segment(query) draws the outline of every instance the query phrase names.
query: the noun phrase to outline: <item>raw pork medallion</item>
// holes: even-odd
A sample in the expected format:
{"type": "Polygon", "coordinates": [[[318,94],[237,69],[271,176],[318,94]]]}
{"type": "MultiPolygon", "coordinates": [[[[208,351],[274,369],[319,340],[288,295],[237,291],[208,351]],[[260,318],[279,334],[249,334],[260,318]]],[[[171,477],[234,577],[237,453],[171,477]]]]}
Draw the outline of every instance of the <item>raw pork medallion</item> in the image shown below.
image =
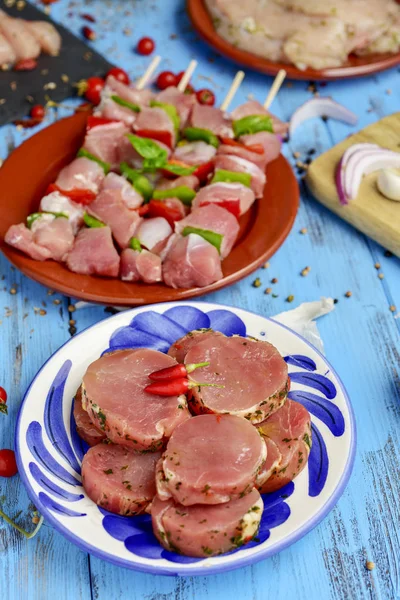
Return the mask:
{"type": "Polygon", "coordinates": [[[271,475],[266,477],[266,471],[261,470],[257,484],[262,493],[268,493],[279,489],[294,479],[304,468],[307,462],[311,448],[311,417],[307,410],[300,404],[291,400],[287,400],[283,407],[258,426],[259,431],[265,439],[269,456],[271,446],[269,442],[274,442],[281,456],[280,460],[272,470],[271,475]]]}
{"type": "Polygon", "coordinates": [[[200,337],[197,343],[193,345],[187,353],[185,359],[185,364],[204,362],[210,362],[209,366],[197,369],[190,377],[192,381],[223,385],[223,388],[213,387],[193,387],[190,402],[192,410],[197,413],[231,414],[246,418],[253,423],[260,423],[282,406],[286,399],[288,390],[288,371],[286,363],[276,348],[268,342],[238,336],[226,337],[215,335],[204,339],[200,337]]]}
{"type": "Polygon", "coordinates": [[[77,433],[89,446],[94,446],[103,441],[107,436],[93,424],[88,414],[82,405],[82,390],[79,386],[74,399],[74,408],[73,413],[75,421],[77,433]]]}
{"type": "Polygon", "coordinates": [[[114,513],[126,516],[132,516],[142,513],[151,501],[156,493],[154,472],[156,463],[159,458],[160,453],[150,453],[140,454],[118,445],[103,443],[90,449],[84,457],[82,464],[82,484],[89,498],[98,505],[114,513]]]}
{"type": "Polygon", "coordinates": [[[168,351],[168,355],[172,356],[178,363],[183,363],[186,355],[190,348],[197,343],[199,339],[204,340],[208,337],[220,336],[224,337],[224,333],[216,332],[211,329],[199,329],[187,333],[187,334],[172,344],[168,351]]]}
{"type": "Polygon", "coordinates": [[[146,393],[144,389],[149,383],[148,375],[153,372],[176,364],[175,360],[163,353],[144,348],[135,350],[123,350],[104,355],[89,366],[83,378],[83,403],[93,422],[103,431],[112,442],[140,451],[148,451],[153,452],[161,448],[176,426],[190,418],[185,396],[163,397],[146,393]]]}
{"type": "Polygon", "coordinates": [[[151,509],[153,529],[155,535],[163,547],[168,550],[190,556],[203,558],[225,553],[241,546],[252,540],[258,531],[263,509],[263,502],[258,492],[254,489],[249,493],[242,497],[223,504],[205,506],[201,505],[189,506],[182,506],[171,500],[164,502],[157,497],[153,501],[151,509]]]}
{"type": "Polygon", "coordinates": [[[204,415],[194,417],[175,429],[168,443],[162,458],[157,466],[157,493],[161,500],[173,499],[184,506],[190,506],[196,504],[218,504],[228,502],[232,499],[241,497],[251,492],[258,474],[266,458],[266,447],[256,428],[244,419],[229,415],[204,415]]]}

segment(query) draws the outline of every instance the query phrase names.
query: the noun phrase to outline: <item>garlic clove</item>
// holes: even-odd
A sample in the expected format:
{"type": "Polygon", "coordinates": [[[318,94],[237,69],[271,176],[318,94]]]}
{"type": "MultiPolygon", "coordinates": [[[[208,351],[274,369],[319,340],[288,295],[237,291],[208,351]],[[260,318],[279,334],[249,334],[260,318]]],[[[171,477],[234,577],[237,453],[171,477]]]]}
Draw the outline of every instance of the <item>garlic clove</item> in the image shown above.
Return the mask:
{"type": "Polygon", "coordinates": [[[391,200],[400,201],[400,173],[398,170],[386,168],[381,170],[378,175],[377,184],[378,189],[382,195],[391,200]]]}

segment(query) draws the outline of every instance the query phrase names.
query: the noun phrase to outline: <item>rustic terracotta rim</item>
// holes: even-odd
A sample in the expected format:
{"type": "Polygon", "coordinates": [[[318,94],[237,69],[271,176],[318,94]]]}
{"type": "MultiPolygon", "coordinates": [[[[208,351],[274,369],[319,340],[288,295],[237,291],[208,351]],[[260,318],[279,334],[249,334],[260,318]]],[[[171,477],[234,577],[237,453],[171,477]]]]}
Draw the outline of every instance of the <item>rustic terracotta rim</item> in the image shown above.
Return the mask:
{"type": "Polygon", "coordinates": [[[16,149],[4,163],[0,171],[0,215],[0,248],[13,265],[30,278],[62,294],[95,303],[119,306],[136,306],[160,302],[182,300],[207,294],[232,284],[250,274],[275,253],[290,232],[297,213],[299,198],[299,188],[293,172],[287,160],[281,155],[267,167],[267,182],[264,197],[256,202],[248,213],[241,218],[241,227],[238,241],[230,255],[222,263],[224,279],[206,287],[174,290],[162,284],[129,283],[118,280],[75,274],[62,265],[51,261],[37,262],[5,244],[4,239],[5,233],[12,224],[24,221],[27,215],[36,210],[40,199],[44,194],[47,187],[56,177],[61,168],[73,159],[83,140],[86,126],[87,115],[79,112],[48,127],[29,139],[16,149]]]}
{"type": "Polygon", "coordinates": [[[275,76],[280,69],[286,69],[288,79],[315,81],[325,81],[367,76],[390,68],[400,64],[400,53],[394,54],[375,54],[364,57],[358,57],[354,55],[350,55],[349,59],[343,66],[319,70],[308,68],[302,71],[293,65],[278,62],[274,62],[233,46],[218,35],[214,28],[211,17],[206,7],[204,0],[187,0],[188,13],[194,27],[204,40],[220,53],[235,62],[269,75],[275,76]]]}

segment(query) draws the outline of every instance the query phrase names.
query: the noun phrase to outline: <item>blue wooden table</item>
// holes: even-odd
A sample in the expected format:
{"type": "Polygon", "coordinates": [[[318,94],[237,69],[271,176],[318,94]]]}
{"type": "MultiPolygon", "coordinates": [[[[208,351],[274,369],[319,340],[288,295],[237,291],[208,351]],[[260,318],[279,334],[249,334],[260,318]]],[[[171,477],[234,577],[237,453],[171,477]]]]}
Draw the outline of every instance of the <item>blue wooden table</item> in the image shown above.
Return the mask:
{"type": "MultiPolygon", "coordinates": [[[[327,355],[346,384],[354,407],[358,428],[358,450],[354,471],[348,487],[335,509],[317,528],[293,546],[269,560],[244,569],[217,576],[186,579],[156,577],[121,569],[84,554],[45,523],[36,539],[28,541],[4,523],[0,523],[0,598],[7,600],[122,600],[188,600],[294,598],[313,600],[391,599],[400,598],[400,317],[400,261],[317,204],[301,182],[301,205],[292,233],[267,268],[227,289],[203,298],[251,310],[269,316],[322,296],[337,298],[336,311],[319,322],[327,355]],[[263,284],[257,289],[251,285],[257,275],[263,284]],[[366,570],[366,560],[375,562],[375,570],[366,570]],[[299,274],[307,265],[311,270],[305,278],[299,274]],[[267,287],[272,287],[275,295],[263,293],[267,287]],[[285,299],[291,295],[295,296],[291,305],[285,299]]],[[[78,33],[84,23],[80,14],[89,13],[96,17],[93,27],[99,35],[93,46],[135,77],[141,74],[150,60],[134,53],[135,42],[143,35],[152,35],[163,58],[162,69],[184,70],[192,57],[200,62],[194,78],[194,87],[212,87],[221,102],[235,73],[235,66],[216,55],[195,36],[186,17],[183,0],[127,0],[72,2],[61,0],[50,7],[52,16],[78,33]]],[[[25,278],[0,255],[0,382],[9,392],[10,416],[0,418],[0,447],[12,447],[15,421],[23,393],[39,367],[70,335],[108,316],[103,306],[69,312],[71,301],[25,278]]],[[[399,109],[400,86],[397,68],[370,78],[316,86],[321,95],[331,95],[359,115],[359,128],[399,109]]],[[[301,127],[283,151],[294,165],[296,152],[303,161],[311,148],[317,156],[354,130],[343,124],[314,120],[301,127]]],[[[0,507],[30,529],[33,508],[18,477],[0,481],[0,507]]],[[[279,118],[288,119],[296,107],[312,96],[312,89],[304,82],[287,82],[272,107],[279,118]]],[[[272,79],[249,71],[234,104],[242,103],[250,94],[263,100],[272,79]]],[[[13,125],[0,129],[0,155],[2,159],[35,130],[19,132],[13,125]]],[[[50,112],[43,126],[70,113],[65,107],[50,112]]]]}

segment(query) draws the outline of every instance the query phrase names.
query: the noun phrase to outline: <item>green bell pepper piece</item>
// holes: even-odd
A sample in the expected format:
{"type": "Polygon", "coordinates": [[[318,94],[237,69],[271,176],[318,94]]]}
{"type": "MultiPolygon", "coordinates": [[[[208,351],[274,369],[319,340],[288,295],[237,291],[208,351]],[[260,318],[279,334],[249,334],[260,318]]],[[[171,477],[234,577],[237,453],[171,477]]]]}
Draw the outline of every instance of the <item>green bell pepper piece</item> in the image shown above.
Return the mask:
{"type": "Polygon", "coordinates": [[[117,95],[112,95],[111,98],[114,102],[121,106],[128,108],[134,112],[139,113],[141,110],[140,106],[137,105],[131,102],[125,100],[117,95]]]}
{"type": "Polygon", "coordinates": [[[67,214],[62,212],[56,212],[44,211],[42,212],[38,212],[28,215],[27,220],[26,218],[28,228],[31,229],[32,224],[39,218],[44,215],[46,214],[50,214],[55,216],[55,218],[69,218],[67,214]]]}
{"type": "Polygon", "coordinates": [[[190,226],[186,226],[181,232],[184,237],[190,234],[196,234],[200,236],[211,244],[217,249],[220,254],[221,250],[221,246],[224,236],[221,234],[212,231],[194,227],[190,226]]]}
{"type": "Polygon", "coordinates": [[[183,134],[186,139],[190,141],[203,141],[210,145],[214,146],[214,147],[218,148],[219,144],[218,138],[212,131],[205,129],[194,127],[188,127],[183,130],[183,134]]]}
{"type": "Polygon", "coordinates": [[[101,221],[85,212],[83,216],[84,223],[85,223],[87,227],[92,228],[99,228],[107,226],[101,221]]]}
{"type": "Polygon", "coordinates": [[[130,240],[129,245],[130,248],[136,251],[142,252],[142,247],[140,242],[138,238],[134,237],[133,236],[130,240]]]}
{"type": "Polygon", "coordinates": [[[237,172],[221,169],[217,169],[212,179],[211,183],[224,182],[233,183],[237,182],[249,187],[251,186],[251,175],[247,173],[237,172]]]}
{"type": "Polygon", "coordinates": [[[235,135],[237,138],[243,135],[250,134],[254,134],[263,131],[267,131],[273,133],[273,125],[271,117],[264,115],[251,115],[238,120],[233,122],[233,128],[235,135]]]}
{"type": "Polygon", "coordinates": [[[194,167],[185,167],[171,163],[165,163],[167,164],[163,166],[163,170],[168,171],[168,172],[178,176],[186,176],[190,175],[196,171],[197,167],[193,166],[194,167]]]}
{"type": "Polygon", "coordinates": [[[158,200],[162,200],[168,198],[177,198],[182,201],[186,205],[191,205],[192,202],[196,195],[196,192],[187,186],[177,186],[177,187],[164,190],[155,190],[153,193],[153,198],[158,200]]]}
{"type": "Polygon", "coordinates": [[[150,107],[158,107],[164,110],[170,118],[173,123],[175,130],[179,132],[180,122],[180,118],[178,114],[177,110],[175,106],[171,104],[159,102],[153,99],[150,103],[150,107]]]}
{"type": "Polygon", "coordinates": [[[110,164],[103,161],[92,154],[82,147],[77,153],[77,157],[84,157],[98,163],[103,169],[106,175],[107,174],[108,174],[111,168],[110,164]]]}
{"type": "Polygon", "coordinates": [[[151,199],[153,191],[153,187],[149,180],[145,176],[129,166],[127,163],[122,163],[120,166],[121,173],[130,181],[137,192],[141,194],[146,202],[147,202],[151,199]]]}

